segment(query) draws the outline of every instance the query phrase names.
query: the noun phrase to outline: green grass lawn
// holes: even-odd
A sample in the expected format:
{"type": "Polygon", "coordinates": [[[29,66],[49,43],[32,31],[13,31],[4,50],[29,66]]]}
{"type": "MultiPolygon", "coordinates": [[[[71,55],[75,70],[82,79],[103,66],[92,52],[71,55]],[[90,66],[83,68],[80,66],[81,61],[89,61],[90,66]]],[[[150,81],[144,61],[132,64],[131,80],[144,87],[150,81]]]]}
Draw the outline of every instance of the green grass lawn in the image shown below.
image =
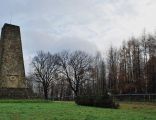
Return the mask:
{"type": "Polygon", "coordinates": [[[121,103],[119,109],[110,109],[91,107],[79,106],[77,105],[73,102],[53,102],[33,101],[11,101],[0,100],[0,120],[156,120],[156,104],[144,103],[121,103]]]}

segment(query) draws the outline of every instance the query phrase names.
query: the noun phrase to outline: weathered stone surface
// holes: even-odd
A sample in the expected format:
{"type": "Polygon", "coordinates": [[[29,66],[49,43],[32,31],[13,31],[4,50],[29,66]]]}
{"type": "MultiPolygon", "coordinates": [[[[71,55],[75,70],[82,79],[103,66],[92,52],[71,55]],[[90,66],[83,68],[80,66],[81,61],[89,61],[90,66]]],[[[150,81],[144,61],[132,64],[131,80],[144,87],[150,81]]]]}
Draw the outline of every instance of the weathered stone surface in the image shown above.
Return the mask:
{"type": "Polygon", "coordinates": [[[4,24],[4,25],[2,29],[1,36],[1,40],[0,44],[1,48],[0,53],[1,51],[0,58],[0,78],[1,88],[25,88],[25,83],[24,85],[25,77],[25,73],[24,68],[23,57],[21,41],[20,30],[19,26],[17,26],[9,24],[4,24]]]}
{"type": "Polygon", "coordinates": [[[19,26],[17,26],[9,24],[4,24],[4,25],[1,32],[0,49],[0,98],[32,98],[34,95],[32,91],[25,86],[25,73],[24,66],[22,49],[21,40],[20,30],[19,26]]]}

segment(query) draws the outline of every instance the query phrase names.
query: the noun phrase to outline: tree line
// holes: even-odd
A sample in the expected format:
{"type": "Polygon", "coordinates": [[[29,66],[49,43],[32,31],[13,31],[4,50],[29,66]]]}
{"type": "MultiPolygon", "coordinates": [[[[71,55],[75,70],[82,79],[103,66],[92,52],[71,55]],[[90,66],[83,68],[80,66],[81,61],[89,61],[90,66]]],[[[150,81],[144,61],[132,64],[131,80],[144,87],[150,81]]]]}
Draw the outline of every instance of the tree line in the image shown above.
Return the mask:
{"type": "Polygon", "coordinates": [[[108,55],[108,71],[109,71],[108,75],[109,89],[114,93],[156,93],[156,36],[151,34],[146,34],[144,32],[142,36],[137,38],[133,37],[127,41],[126,42],[124,41],[122,45],[118,50],[112,47],[110,49],[108,55]]]}
{"type": "Polygon", "coordinates": [[[137,37],[132,37],[128,40],[123,42],[122,46],[118,49],[112,46],[110,48],[104,58],[100,51],[95,55],[91,55],[83,51],[78,50],[76,51],[63,51],[58,53],[52,54],[49,52],[39,51],[32,61],[31,66],[32,70],[27,78],[27,83],[28,87],[32,88],[38,95],[43,96],[47,99],[48,97],[52,99],[70,99],[81,95],[86,96],[90,95],[95,96],[100,96],[105,94],[109,92],[113,94],[142,93],[156,93],[156,38],[155,34],[147,34],[143,33],[141,37],[135,38],[137,37]]]}

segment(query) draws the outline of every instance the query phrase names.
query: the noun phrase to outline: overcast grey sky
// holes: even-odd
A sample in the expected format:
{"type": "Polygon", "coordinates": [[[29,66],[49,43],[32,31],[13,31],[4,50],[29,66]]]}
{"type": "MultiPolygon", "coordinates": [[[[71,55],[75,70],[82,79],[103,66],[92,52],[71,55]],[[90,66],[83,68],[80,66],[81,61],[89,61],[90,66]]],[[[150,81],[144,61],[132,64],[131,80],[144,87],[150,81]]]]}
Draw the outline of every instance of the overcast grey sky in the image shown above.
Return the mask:
{"type": "Polygon", "coordinates": [[[144,28],[145,28],[147,32],[154,32],[156,28],[156,0],[0,0],[0,27],[2,27],[4,23],[10,23],[21,26],[21,31],[23,47],[25,65],[26,71],[29,71],[29,64],[31,59],[36,52],[36,51],[41,50],[56,52],[60,51],[64,49],[69,49],[73,50],[78,49],[93,53],[98,50],[104,52],[108,49],[111,44],[117,47],[121,45],[123,40],[127,39],[133,35],[138,36],[142,33],[144,28]]]}

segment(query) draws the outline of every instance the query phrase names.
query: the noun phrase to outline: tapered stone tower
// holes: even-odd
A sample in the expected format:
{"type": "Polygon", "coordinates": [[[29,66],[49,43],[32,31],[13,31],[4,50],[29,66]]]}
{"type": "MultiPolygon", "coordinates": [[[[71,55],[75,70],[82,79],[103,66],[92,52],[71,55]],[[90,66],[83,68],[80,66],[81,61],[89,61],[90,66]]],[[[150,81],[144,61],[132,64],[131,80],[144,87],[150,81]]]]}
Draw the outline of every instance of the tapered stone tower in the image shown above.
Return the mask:
{"type": "Polygon", "coordinates": [[[0,49],[0,97],[13,98],[22,98],[27,96],[26,94],[25,77],[25,73],[24,66],[22,49],[21,40],[20,30],[19,26],[12,25],[10,24],[4,24],[4,25],[1,32],[0,49]]]}

